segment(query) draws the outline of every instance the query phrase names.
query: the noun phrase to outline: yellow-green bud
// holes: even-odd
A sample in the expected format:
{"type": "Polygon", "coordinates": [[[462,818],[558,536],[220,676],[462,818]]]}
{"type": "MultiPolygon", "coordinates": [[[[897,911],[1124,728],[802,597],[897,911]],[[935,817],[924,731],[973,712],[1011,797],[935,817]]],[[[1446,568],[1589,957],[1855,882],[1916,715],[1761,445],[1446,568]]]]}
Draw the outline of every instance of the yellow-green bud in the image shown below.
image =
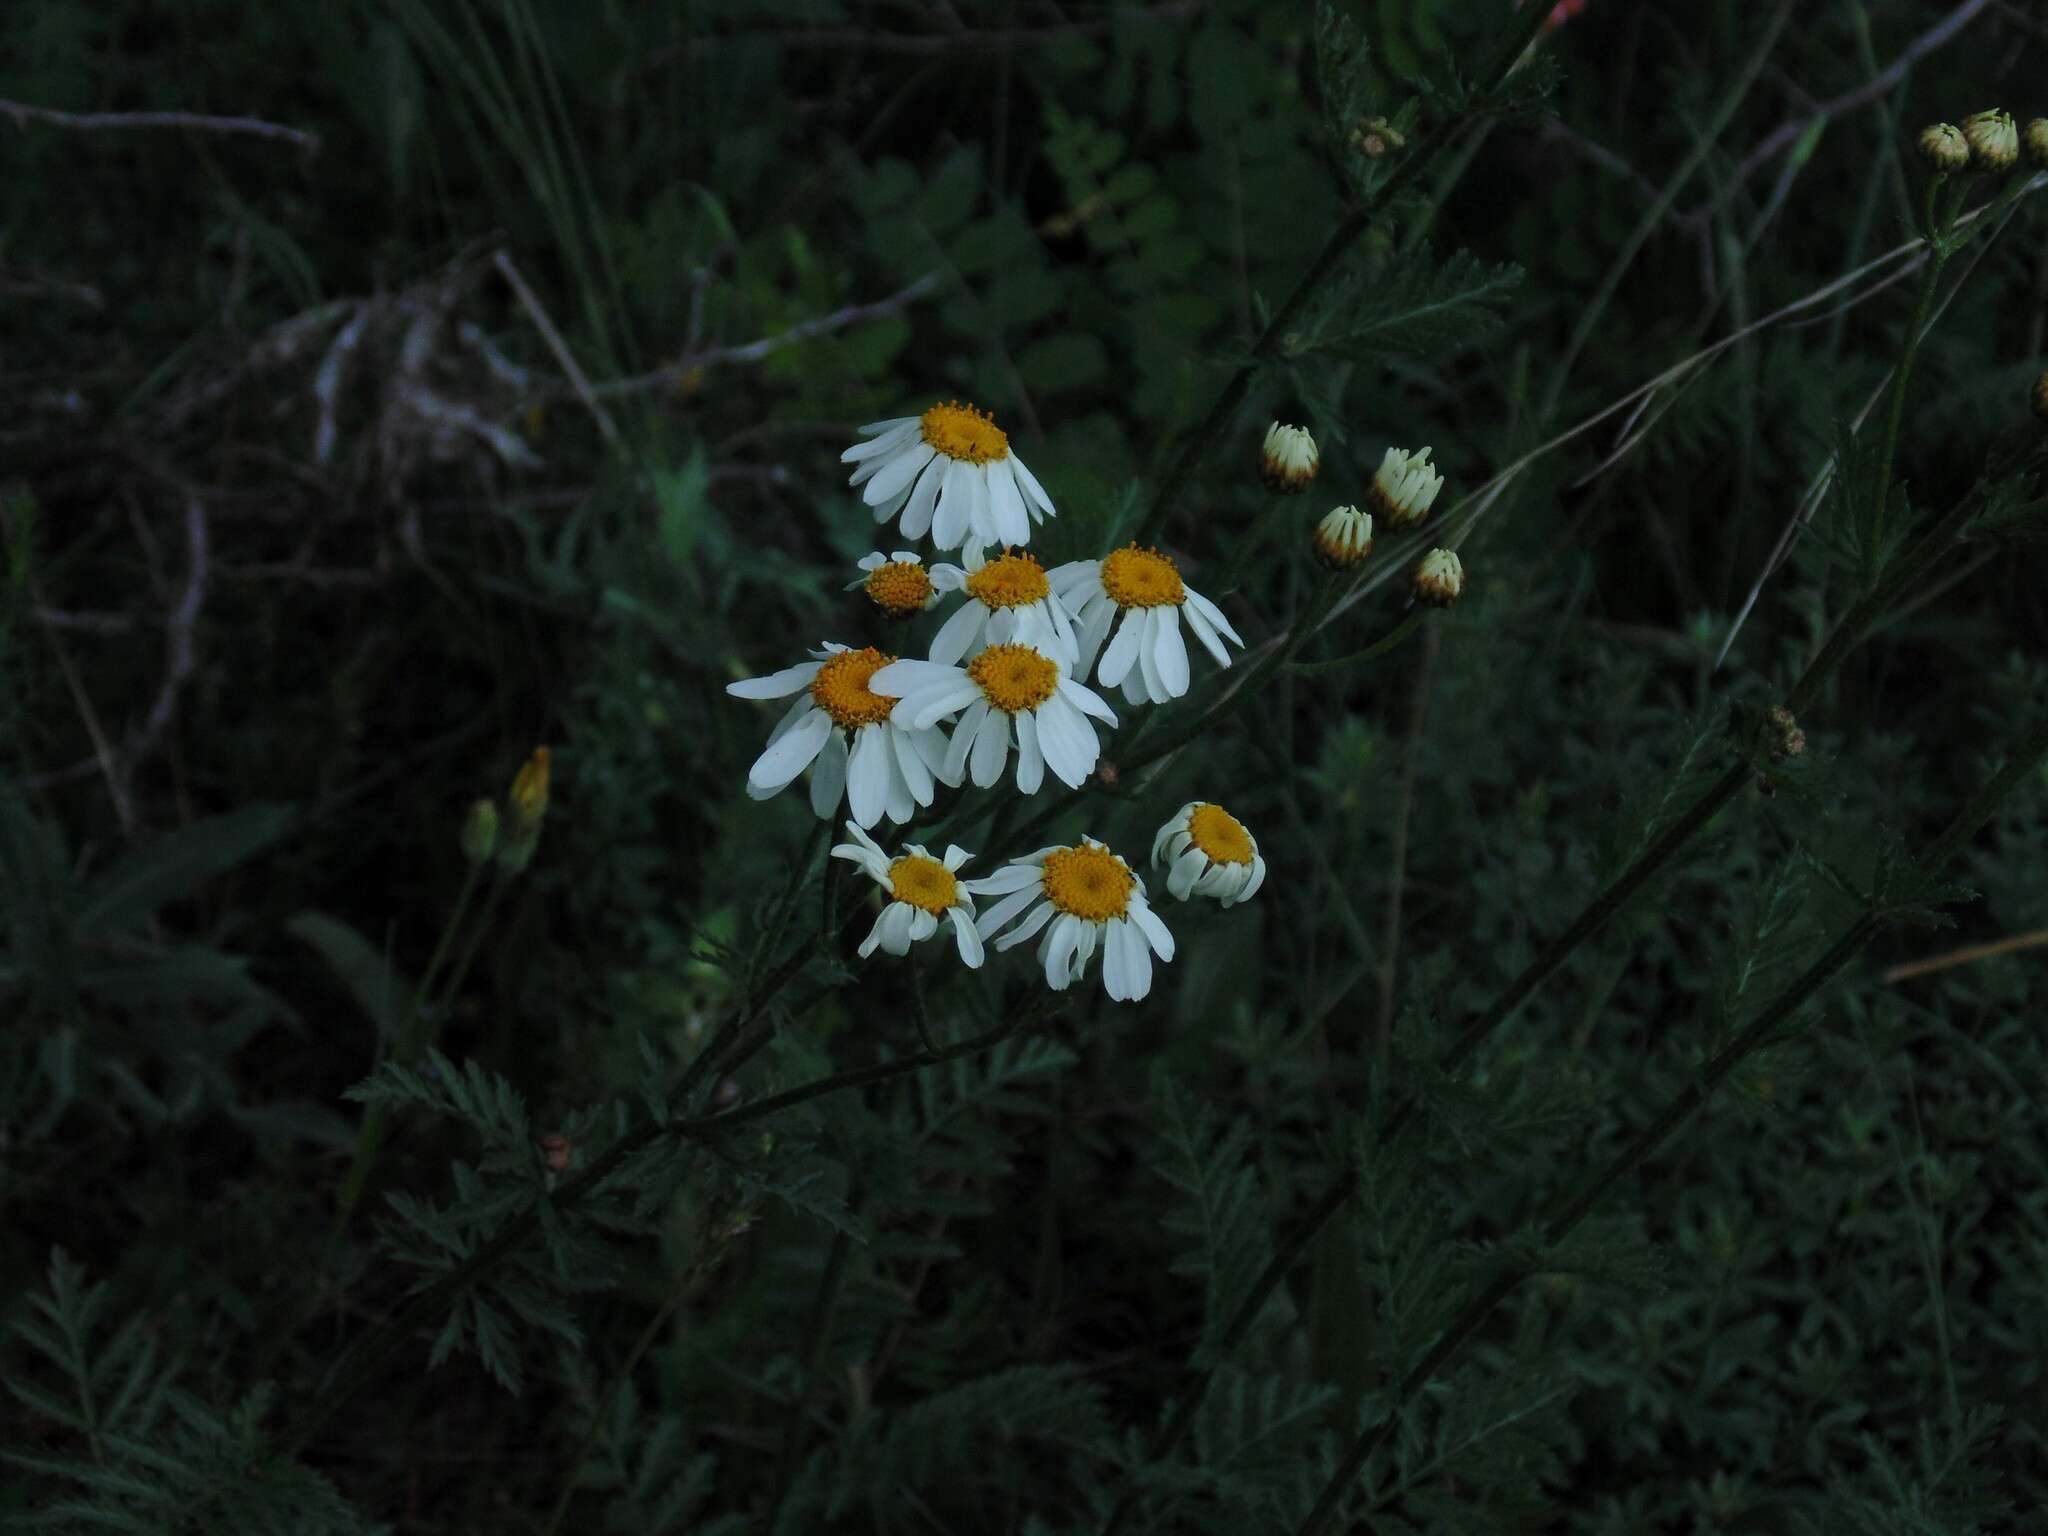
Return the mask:
{"type": "Polygon", "coordinates": [[[2034,415],[2048,422],[2048,371],[2044,371],[2036,380],[2031,393],[2031,399],[2034,415]]]}
{"type": "Polygon", "coordinates": [[[2036,118],[2028,123],[2022,135],[2023,144],[2030,158],[2037,167],[2048,168],[2048,118],[2036,118]]]}
{"type": "Polygon", "coordinates": [[[1387,524],[1402,531],[1426,518],[1445,481],[1429,462],[1430,446],[1413,451],[1392,447],[1388,448],[1368,490],[1369,500],[1387,524]]]}
{"type": "Polygon", "coordinates": [[[510,827],[496,852],[500,869],[509,875],[521,872],[533,858],[548,807],[550,770],[549,748],[537,747],[516,775],[508,794],[512,814],[510,827]]]}
{"type": "Polygon", "coordinates": [[[1352,143],[1355,150],[1369,159],[1379,159],[1391,152],[1397,152],[1405,147],[1405,136],[1393,127],[1384,116],[1376,116],[1359,123],[1353,132],[1352,143]]]}
{"type": "Polygon", "coordinates": [[[1938,174],[1950,174],[1966,169],[1970,159],[1969,143],[1960,129],[1946,122],[1927,126],[1918,136],[1917,147],[1922,159],[1938,174]]]}
{"type": "Polygon", "coordinates": [[[1983,170],[2006,171],[2016,163],[2019,151],[2018,133],[2011,115],[2002,109],[1990,109],[1965,118],[1961,127],[1974,159],[1983,170]]]}
{"type": "Polygon", "coordinates": [[[479,798],[473,803],[463,823],[460,840],[463,855],[471,864],[480,864],[490,859],[497,844],[499,829],[499,819],[496,805],[491,800],[479,798]]]}

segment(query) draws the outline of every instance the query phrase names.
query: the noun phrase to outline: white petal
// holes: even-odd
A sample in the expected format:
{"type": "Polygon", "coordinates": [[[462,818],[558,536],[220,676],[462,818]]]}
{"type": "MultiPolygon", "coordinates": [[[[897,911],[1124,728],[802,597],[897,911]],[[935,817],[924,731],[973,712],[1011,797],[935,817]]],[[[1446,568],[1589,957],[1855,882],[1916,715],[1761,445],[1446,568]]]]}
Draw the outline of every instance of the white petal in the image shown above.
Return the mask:
{"type": "Polygon", "coordinates": [[[1077,624],[1077,650],[1075,678],[1085,679],[1098,654],[1119,610],[1105,595],[1092,604],[1070,605],[1069,610],[1077,624]]]}
{"type": "Polygon", "coordinates": [[[1038,866],[1013,863],[1004,866],[982,878],[963,882],[964,888],[977,896],[997,895],[1040,885],[1043,879],[1042,869],[1038,866]]]}
{"type": "Polygon", "coordinates": [[[976,534],[972,520],[974,482],[979,478],[976,467],[964,460],[948,460],[946,477],[933,530],[934,543],[941,550],[956,549],[976,534]]]}
{"type": "Polygon", "coordinates": [[[1049,985],[1055,990],[1064,990],[1071,980],[1070,965],[1074,951],[1080,942],[1082,922],[1072,914],[1063,914],[1054,924],[1048,937],[1044,962],[1049,985]]]}
{"type": "Polygon", "coordinates": [[[890,418],[864,424],[855,429],[858,435],[865,437],[876,434],[886,434],[893,430],[913,425],[921,425],[922,416],[913,415],[895,418],[890,418]]]}
{"type": "Polygon", "coordinates": [[[1011,453],[1009,459],[1020,489],[1026,498],[1036,503],[1042,509],[1044,517],[1057,515],[1048,495],[1020,458],[1011,453]]]}
{"type": "Polygon", "coordinates": [[[831,717],[821,710],[814,710],[765,750],[752,766],[748,776],[749,788],[771,793],[788,784],[813,760],[834,728],[831,717]]]}
{"type": "Polygon", "coordinates": [[[1021,546],[1029,541],[1030,525],[1024,501],[1014,476],[1010,458],[991,462],[987,477],[991,506],[992,518],[1000,538],[1007,543],[1021,546]]]}
{"type": "Polygon", "coordinates": [[[976,916],[975,923],[981,935],[985,938],[995,933],[1034,902],[1042,898],[1042,879],[1033,871],[1034,877],[1029,884],[1016,889],[976,916]]]}
{"type": "Polygon", "coordinates": [[[942,720],[982,700],[982,694],[977,684],[965,679],[950,687],[925,690],[903,701],[892,714],[892,718],[903,717],[897,722],[917,731],[929,729],[942,720]]]}
{"type": "Polygon", "coordinates": [[[934,913],[918,908],[911,921],[910,937],[913,942],[920,942],[930,937],[937,930],[939,919],[934,913]]]}
{"type": "Polygon", "coordinates": [[[1121,936],[1129,925],[1121,920],[1112,920],[1105,925],[1103,978],[1107,995],[1113,1000],[1126,1000],[1129,996],[1128,952],[1121,936]]]}
{"type": "Polygon", "coordinates": [[[959,661],[974,643],[990,611],[977,600],[970,598],[965,600],[945,622],[933,639],[928,654],[932,663],[949,665],[959,661]]]}
{"type": "Polygon", "coordinates": [[[1171,933],[1143,898],[1134,898],[1127,908],[1127,917],[1138,925],[1161,960],[1170,961],[1175,954],[1175,943],[1171,933]]]}
{"type": "Polygon", "coordinates": [[[934,777],[929,767],[919,755],[911,735],[894,727],[885,727],[895,756],[897,769],[910,795],[919,806],[930,806],[934,795],[934,777]]]}
{"type": "Polygon", "coordinates": [[[955,908],[947,916],[954,930],[958,952],[963,963],[972,968],[977,968],[983,963],[984,953],[982,940],[975,924],[962,909],[955,908]]]}
{"type": "MultiPolygon", "coordinates": [[[[1148,612],[1142,633],[1137,660],[1137,672],[1142,681],[1142,697],[1150,702],[1163,702],[1172,696],[1166,690],[1157,659],[1159,636],[1166,610],[1155,608],[1148,612]]],[[[1130,679],[1126,677],[1127,691],[1130,679]]]]}
{"type": "Polygon", "coordinates": [[[1221,633],[1242,647],[1245,643],[1224,614],[1212,601],[1191,589],[1187,589],[1187,605],[1197,610],[1208,623],[1221,633]]]}
{"type": "Polygon", "coordinates": [[[1056,696],[1041,707],[1037,714],[1038,743],[1047,765],[1058,779],[1070,788],[1079,788],[1092,770],[1098,754],[1094,749],[1093,732],[1086,727],[1086,722],[1063,699],[1056,696]]]}
{"type": "Polygon", "coordinates": [[[1148,610],[1134,609],[1126,611],[1097,668],[1094,681],[1100,686],[1113,687],[1122,682],[1139,656],[1148,610]]]}
{"type": "Polygon", "coordinates": [[[969,481],[969,521],[976,537],[992,542],[1001,542],[1003,537],[993,520],[989,476],[986,466],[975,466],[969,481]]]}
{"type": "Polygon", "coordinates": [[[1167,605],[1157,610],[1160,615],[1158,635],[1155,644],[1155,660],[1158,673],[1169,698],[1178,698],[1186,693],[1190,680],[1189,658],[1180,631],[1179,610],[1167,605]]]}
{"type": "Polygon", "coordinates": [[[957,845],[948,845],[943,860],[943,867],[949,872],[957,872],[964,864],[972,859],[973,855],[957,845]]]}
{"type": "Polygon", "coordinates": [[[1126,920],[1110,923],[1110,944],[1114,948],[1120,941],[1125,953],[1126,1000],[1136,1001],[1145,997],[1151,989],[1153,967],[1150,951],[1145,940],[1131,922],[1126,920]]]}
{"type": "MultiPolygon", "coordinates": [[[[914,816],[917,803],[902,773],[892,747],[881,752],[885,770],[885,800],[884,816],[890,821],[899,825],[909,821],[914,816]]],[[[865,728],[882,734],[886,742],[893,740],[892,728],[884,725],[865,728]]]]}
{"type": "Polygon", "coordinates": [[[926,687],[955,680],[961,675],[959,669],[912,659],[899,659],[880,668],[867,680],[870,691],[893,697],[904,697],[926,687]]]}
{"type": "MultiPolygon", "coordinates": [[[[1050,901],[1043,901],[1020,924],[992,945],[1000,953],[1027,941],[1038,933],[1056,912],[1050,901]]],[[[991,930],[983,929],[984,937],[991,930]]]]}
{"type": "Polygon", "coordinates": [[[1039,745],[1037,728],[1032,712],[1021,712],[1015,717],[1018,749],[1018,762],[1015,782],[1019,792],[1026,795],[1036,794],[1042,785],[1045,762],[1039,745]]]}
{"type": "Polygon", "coordinates": [[[977,787],[988,788],[999,782],[1008,758],[1010,741],[1009,716],[1003,711],[991,709],[977,730],[972,749],[970,772],[972,780],[977,787]]]}
{"type": "Polygon", "coordinates": [[[864,959],[869,957],[882,941],[885,925],[891,912],[897,904],[890,903],[878,916],[858,950],[859,957],[864,959]]]}
{"type": "Polygon", "coordinates": [[[1118,717],[1108,704],[1089,688],[1077,682],[1062,678],[1058,685],[1058,693],[1083,714],[1090,715],[1113,727],[1118,724],[1118,717]]]}
{"type": "Polygon", "coordinates": [[[913,539],[923,537],[931,525],[935,505],[944,476],[944,460],[935,457],[914,483],[903,505],[899,529],[904,537],[913,539]]]}
{"type": "Polygon", "coordinates": [[[915,476],[935,455],[936,450],[928,443],[919,442],[891,460],[874,475],[863,491],[863,500],[871,507],[885,504],[909,489],[915,476]]]}
{"type": "Polygon", "coordinates": [[[1167,890],[1177,899],[1186,900],[1209,863],[1207,855],[1198,848],[1190,847],[1175,860],[1170,869],[1167,881],[1167,890]]]}
{"type": "Polygon", "coordinates": [[[978,700],[967,708],[954,728],[939,778],[949,786],[958,787],[962,782],[967,766],[968,756],[978,730],[990,710],[985,701],[978,700]]]}
{"type": "Polygon", "coordinates": [[[795,698],[769,734],[766,745],[773,745],[810,711],[816,708],[814,701],[805,693],[795,698]]]}
{"type": "Polygon", "coordinates": [[[734,682],[727,685],[726,692],[732,696],[751,699],[768,699],[786,697],[808,687],[822,667],[820,662],[806,662],[761,677],[734,682]]]}
{"type": "Polygon", "coordinates": [[[830,819],[835,815],[844,797],[848,756],[844,733],[835,729],[831,733],[817,757],[810,785],[810,801],[814,813],[821,818],[830,819]]]}
{"type": "Polygon", "coordinates": [[[908,733],[923,760],[936,778],[940,778],[945,759],[948,744],[944,734],[935,728],[915,729],[908,733]]]}
{"type": "Polygon", "coordinates": [[[1264,858],[1255,851],[1251,876],[1236,898],[1237,903],[1246,901],[1259,890],[1265,880],[1266,866],[1264,858]]]}
{"type": "Polygon", "coordinates": [[[912,924],[917,910],[902,902],[892,902],[886,908],[877,925],[882,948],[888,953],[899,956],[906,955],[910,947],[912,924]]]}
{"type": "Polygon", "coordinates": [[[862,828],[873,826],[885,811],[891,773],[885,727],[864,726],[857,729],[848,767],[847,786],[852,818],[862,828]]]}

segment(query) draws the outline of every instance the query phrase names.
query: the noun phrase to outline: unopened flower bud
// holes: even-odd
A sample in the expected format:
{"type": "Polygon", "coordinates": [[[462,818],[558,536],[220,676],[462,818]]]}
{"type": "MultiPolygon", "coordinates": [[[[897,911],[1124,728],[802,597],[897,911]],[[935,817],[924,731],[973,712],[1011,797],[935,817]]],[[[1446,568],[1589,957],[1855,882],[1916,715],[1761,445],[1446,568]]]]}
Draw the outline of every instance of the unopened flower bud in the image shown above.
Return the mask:
{"type": "Polygon", "coordinates": [[[2048,420],[2048,371],[2044,371],[2036,380],[2031,393],[2032,410],[2039,419],[2048,420]]]}
{"type": "Polygon", "coordinates": [[[550,1134],[540,1139],[539,1146],[546,1167],[556,1173],[565,1172],[570,1166],[574,1152],[573,1143],[565,1136],[558,1134],[550,1134]]]}
{"type": "Polygon", "coordinates": [[[1274,421],[1265,437],[1260,464],[1260,476],[1268,487],[1278,492],[1296,493],[1306,489],[1316,476],[1319,466],[1319,455],[1313,438],[1307,429],[1274,421]]]}
{"type": "Polygon", "coordinates": [[[2048,168],[2048,118],[2035,118],[2028,123],[2022,134],[2022,141],[2028,155],[2037,167],[2048,168]]]}
{"type": "Polygon", "coordinates": [[[1398,531],[1417,524],[1426,517],[1444,483],[1444,477],[1435,472],[1429,461],[1430,447],[1412,451],[1389,447],[1369,489],[1369,497],[1374,507],[1391,527],[1398,531]]]}
{"type": "Polygon", "coordinates": [[[2001,109],[1990,109],[1965,118],[1961,127],[1974,159],[1983,170],[2002,171],[2008,169],[2016,163],[2019,151],[2018,134],[2011,114],[2001,109]]]}
{"type": "Polygon", "coordinates": [[[1425,556],[1415,570],[1412,583],[1415,600],[1434,607],[1448,607],[1459,598],[1464,584],[1463,567],[1456,552],[1446,549],[1433,549],[1425,556]]]}
{"type": "Polygon", "coordinates": [[[1923,160],[1936,172],[1945,175],[1960,171],[1968,167],[1970,156],[1969,143],[1959,128],[1947,123],[1937,123],[1924,128],[1917,138],[1917,148],[1923,160]]]}
{"type": "Polygon", "coordinates": [[[511,823],[497,850],[497,857],[501,870],[508,874],[518,874],[528,865],[536,849],[549,800],[549,748],[537,747],[516,775],[508,794],[511,811],[511,823]]]}
{"type": "Polygon", "coordinates": [[[1405,135],[1394,129],[1385,117],[1377,116],[1360,122],[1352,132],[1352,145],[1357,152],[1370,159],[1379,159],[1391,152],[1396,152],[1406,147],[1405,135]]]}
{"type": "Polygon", "coordinates": [[[858,567],[867,574],[852,585],[861,587],[867,597],[884,616],[892,620],[905,620],[933,606],[940,597],[928,571],[915,554],[898,551],[892,559],[877,552],[862,558],[858,567]]]}
{"type": "Polygon", "coordinates": [[[460,844],[463,855],[472,864],[480,864],[490,859],[496,846],[499,828],[499,819],[496,805],[490,799],[478,798],[471,806],[465,818],[460,835],[460,844]]]}
{"type": "Polygon", "coordinates": [[[1344,570],[1356,565],[1370,553],[1374,545],[1372,517],[1353,506],[1339,506],[1324,516],[1313,534],[1312,547],[1317,560],[1331,570],[1344,570]]]}
{"type": "Polygon", "coordinates": [[[1782,706],[1776,706],[1769,713],[1769,721],[1776,739],[1770,749],[1770,756],[1775,760],[1802,755],[1806,748],[1806,739],[1791,712],[1782,706]]]}

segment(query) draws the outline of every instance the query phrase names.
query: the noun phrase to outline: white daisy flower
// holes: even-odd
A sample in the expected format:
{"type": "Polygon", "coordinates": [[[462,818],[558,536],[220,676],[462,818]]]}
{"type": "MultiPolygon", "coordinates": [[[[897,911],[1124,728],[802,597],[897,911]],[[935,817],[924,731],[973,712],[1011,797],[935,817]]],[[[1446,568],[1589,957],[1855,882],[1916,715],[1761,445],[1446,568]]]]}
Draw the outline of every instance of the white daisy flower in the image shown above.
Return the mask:
{"type": "Polygon", "coordinates": [[[939,567],[928,573],[917,553],[898,551],[891,555],[874,552],[862,557],[856,565],[865,575],[847,584],[845,590],[863,589],[869,599],[883,615],[893,620],[903,620],[928,609],[938,601],[941,588],[935,581],[939,567]]]}
{"type": "Polygon", "coordinates": [[[1010,863],[984,879],[966,883],[971,893],[1002,898],[981,912],[976,924],[984,940],[1030,908],[1028,914],[993,946],[1005,951],[1044,931],[1036,954],[1052,989],[1061,990],[1082,977],[1098,946],[1104,954],[1103,980],[1109,997],[1121,1001],[1142,999],[1151,989],[1153,955],[1170,962],[1175,950],[1172,935],[1147,902],[1142,879],[1104,845],[1086,837],[1079,846],[1047,848],[1010,863]]]}
{"type": "Polygon", "coordinates": [[[1185,585],[1171,557],[1132,545],[1098,560],[1071,562],[1049,572],[1052,587],[1078,624],[1077,676],[1086,677],[1099,652],[1101,659],[1093,674],[1098,687],[1122,686],[1132,704],[1157,703],[1183,696],[1190,683],[1189,659],[1180,631],[1181,618],[1222,668],[1232,664],[1223,636],[1242,647],[1244,642],[1215,603],[1185,585]],[[1119,615],[1123,618],[1105,651],[1102,647],[1119,615]]]}
{"type": "Polygon", "coordinates": [[[1444,483],[1444,477],[1436,472],[1429,462],[1431,448],[1425,447],[1415,452],[1389,447],[1368,491],[1370,501],[1397,532],[1421,521],[1428,513],[1444,483]]]}
{"type": "Polygon", "coordinates": [[[956,845],[949,845],[942,861],[931,856],[921,844],[910,844],[893,860],[853,820],[844,823],[855,842],[833,846],[832,855],[855,863],[891,897],[857,951],[863,960],[878,947],[895,956],[907,955],[911,944],[933,936],[943,919],[951,923],[960,959],[969,967],[980,967],[985,951],[975,923],[975,906],[955,873],[973,856],[956,845]]]}
{"type": "Polygon", "coordinates": [[[1210,802],[1189,802],[1157,831],[1150,858],[1154,867],[1167,869],[1167,889],[1176,899],[1186,900],[1193,896],[1214,896],[1224,908],[1246,901],[1262,886],[1267,870],[1255,840],[1243,824],[1220,806],[1210,802]]]}
{"type": "Polygon", "coordinates": [[[1068,676],[1071,664],[1050,633],[1033,620],[1024,622],[1011,640],[986,647],[964,666],[925,661],[897,661],[875,673],[869,685],[878,693],[898,696],[892,719],[897,728],[921,735],[949,716],[961,712],[938,772],[941,781],[957,787],[970,769],[974,784],[985,789],[1000,781],[1008,761],[1013,727],[1017,746],[1016,788],[1025,795],[1038,792],[1047,766],[1069,788],[1079,787],[1094,769],[1101,748],[1088,715],[1114,727],[1116,714],[1100,697],[1068,676]]]}
{"type": "Polygon", "coordinates": [[[930,646],[929,660],[947,665],[977,654],[985,646],[1013,639],[1021,623],[1035,622],[1049,630],[1071,661],[1076,652],[1077,641],[1067,609],[1054,598],[1047,574],[1031,554],[1010,550],[991,560],[984,558],[980,544],[970,541],[965,550],[964,565],[935,564],[931,577],[941,591],[962,590],[966,599],[941,627],[930,646]]]}
{"type": "Polygon", "coordinates": [[[846,799],[856,823],[866,828],[884,817],[899,824],[933,801],[935,771],[944,760],[945,738],[935,729],[907,729],[890,719],[897,700],[871,691],[870,682],[895,659],[873,648],[854,650],[828,642],[813,661],[728,685],[727,692],[741,698],[768,699],[799,695],[769,737],[767,747],[750,769],[746,792],[757,800],[773,796],[815,762],[809,793],[815,815],[830,819],[846,799]]]}
{"type": "Polygon", "coordinates": [[[957,549],[971,539],[979,543],[1021,546],[1029,542],[1032,523],[1057,514],[1040,483],[1009,449],[1007,435],[974,406],[950,402],[932,406],[921,415],[877,421],[858,429],[868,440],[844,451],[841,461],[857,463],[849,484],[864,487],[863,497],[880,524],[901,513],[900,530],[905,539],[920,538],[929,530],[939,550],[957,549]]]}
{"type": "Polygon", "coordinates": [[[1297,493],[1306,489],[1316,476],[1319,466],[1319,452],[1312,436],[1306,428],[1283,424],[1276,420],[1271,424],[1263,442],[1260,463],[1260,475],[1269,488],[1284,493],[1297,493]]]}

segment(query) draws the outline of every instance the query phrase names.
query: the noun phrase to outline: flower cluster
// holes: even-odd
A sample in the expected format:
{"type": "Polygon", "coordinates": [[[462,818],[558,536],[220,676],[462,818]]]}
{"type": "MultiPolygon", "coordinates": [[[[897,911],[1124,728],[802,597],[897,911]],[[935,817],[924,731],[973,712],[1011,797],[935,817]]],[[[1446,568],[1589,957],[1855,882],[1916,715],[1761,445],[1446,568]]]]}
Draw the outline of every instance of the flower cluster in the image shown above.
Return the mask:
{"type": "Polygon", "coordinates": [[[1942,122],[1926,126],[1917,137],[1916,146],[1922,158],[1939,177],[1971,169],[1999,173],[2012,169],[2019,161],[2023,147],[2036,167],[2048,167],[2048,119],[2035,118],[2021,131],[2010,112],[1995,107],[1963,117],[1960,126],[1942,122]]]}
{"type": "MultiPolygon", "coordinates": [[[[1057,514],[1053,502],[987,412],[953,401],[859,428],[863,440],[841,455],[864,502],[908,542],[928,535],[939,552],[959,551],[959,563],[926,563],[914,550],[869,553],[850,582],[888,620],[904,623],[958,595],[921,658],[827,642],[805,662],[727,685],[736,698],[792,700],[747,774],[748,794],[767,799],[808,772],[811,809],[823,820],[848,812],[848,841],[831,852],[862,869],[888,898],[859,952],[900,954],[950,924],[962,963],[982,965],[985,940],[1001,951],[1041,934],[1036,957],[1055,990],[1082,978],[1099,952],[1105,990],[1119,1001],[1148,994],[1154,962],[1173,958],[1174,938],[1150,907],[1142,877],[1095,839],[1037,851],[977,880],[957,876],[972,855],[954,845],[938,858],[916,843],[891,856],[867,831],[881,821],[903,824],[934,802],[937,787],[991,789],[1009,777],[1021,795],[1036,795],[1049,777],[1077,789],[1098,771],[1103,733],[1121,722],[1098,688],[1140,707],[1182,697],[1192,682],[1189,634],[1220,668],[1246,643],[1217,604],[1189,586],[1170,555],[1134,545],[1046,570],[1026,548],[1036,524],[1057,514]],[[1001,898],[977,916],[975,896],[1001,898]]],[[[1226,906],[1250,897],[1265,875],[1250,833],[1220,808],[1197,803],[1161,830],[1153,853],[1176,899],[1210,895],[1226,906]]],[[[1313,446],[1305,432],[1278,446],[1284,474],[1313,476],[1313,446]]]]}

